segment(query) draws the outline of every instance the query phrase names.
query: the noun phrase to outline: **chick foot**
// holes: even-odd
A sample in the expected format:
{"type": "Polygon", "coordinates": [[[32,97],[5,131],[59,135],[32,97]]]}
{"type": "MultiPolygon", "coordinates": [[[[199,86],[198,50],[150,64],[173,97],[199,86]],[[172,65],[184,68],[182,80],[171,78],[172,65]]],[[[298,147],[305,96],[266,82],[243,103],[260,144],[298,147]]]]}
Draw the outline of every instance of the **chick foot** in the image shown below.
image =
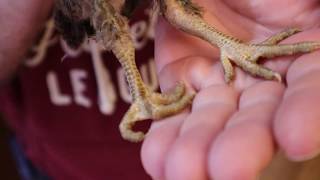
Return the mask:
{"type": "Polygon", "coordinates": [[[95,13],[92,20],[94,26],[97,31],[96,34],[98,42],[99,40],[104,46],[104,47],[111,50],[120,62],[125,73],[133,103],[125,115],[120,124],[119,127],[122,137],[127,140],[134,142],[138,142],[143,140],[144,136],[144,132],[134,132],[133,128],[136,122],[151,119],[159,119],[176,114],[184,109],[191,104],[194,94],[187,92],[185,85],[181,83],[176,86],[175,90],[169,93],[165,93],[163,94],[150,91],[144,83],[138,70],[135,61],[135,51],[133,42],[131,37],[127,19],[123,16],[119,14],[109,2],[104,0],[95,0],[95,13]]]}
{"type": "Polygon", "coordinates": [[[225,81],[229,82],[233,80],[235,75],[234,72],[234,68],[232,62],[251,75],[261,77],[267,79],[273,79],[281,81],[281,77],[280,74],[258,64],[257,61],[261,58],[270,58],[279,56],[290,55],[301,53],[307,53],[320,48],[320,42],[304,42],[289,44],[276,44],[285,39],[299,32],[299,29],[291,28],[277,34],[271,37],[259,44],[249,44],[231,36],[224,34],[205,22],[202,16],[202,8],[201,8],[190,0],[159,0],[161,11],[165,18],[173,25],[177,28],[190,34],[200,38],[219,48],[221,53],[221,62],[223,66],[225,74],[225,81]]]}
{"type": "Polygon", "coordinates": [[[136,122],[145,120],[150,119],[158,119],[166,117],[172,115],[176,114],[184,109],[191,104],[193,99],[194,95],[193,93],[187,93],[185,85],[183,83],[179,83],[174,90],[168,93],[162,93],[151,92],[147,90],[145,96],[136,98],[122,120],[119,127],[121,134],[123,138],[133,142],[138,142],[144,139],[144,133],[140,131],[136,132],[132,130],[136,122]]]}
{"type": "Polygon", "coordinates": [[[302,42],[290,44],[276,44],[283,40],[301,31],[295,28],[290,28],[271,37],[261,43],[257,44],[250,44],[244,43],[240,41],[236,41],[232,39],[226,40],[226,43],[219,46],[221,53],[221,61],[224,69],[225,75],[225,81],[228,82],[232,81],[234,78],[234,69],[231,63],[231,61],[242,69],[246,71],[251,75],[261,77],[265,79],[272,80],[276,80],[281,82],[281,75],[261,65],[257,64],[257,61],[262,58],[271,58],[281,56],[312,52],[313,51],[320,48],[320,42],[302,42]]]}

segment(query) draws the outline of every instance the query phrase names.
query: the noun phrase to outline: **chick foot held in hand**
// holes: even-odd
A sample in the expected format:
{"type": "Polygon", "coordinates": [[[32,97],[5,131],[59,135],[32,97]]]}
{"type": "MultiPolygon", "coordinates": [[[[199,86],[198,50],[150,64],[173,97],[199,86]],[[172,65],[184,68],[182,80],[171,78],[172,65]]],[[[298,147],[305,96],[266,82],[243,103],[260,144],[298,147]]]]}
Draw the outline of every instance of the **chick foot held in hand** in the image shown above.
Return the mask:
{"type": "Polygon", "coordinates": [[[97,0],[95,6],[96,11],[93,19],[94,25],[97,30],[97,35],[104,45],[109,44],[110,48],[121,64],[125,72],[133,102],[127,113],[125,115],[120,124],[120,131],[123,138],[135,142],[141,141],[144,137],[144,133],[140,132],[134,132],[132,129],[135,123],[135,122],[148,119],[158,119],[178,113],[191,103],[193,96],[192,94],[187,94],[185,87],[182,83],[176,87],[176,90],[169,94],[160,94],[150,91],[143,82],[143,81],[135,63],[135,51],[132,39],[130,38],[128,23],[126,19],[115,11],[114,11],[112,6],[105,1],[101,0],[97,0]],[[110,43],[110,34],[114,36],[110,43]],[[98,21],[102,19],[104,20],[102,22],[98,21]]]}
{"type": "Polygon", "coordinates": [[[194,96],[192,93],[188,94],[184,84],[181,83],[176,86],[175,90],[169,93],[165,94],[166,93],[160,94],[161,93],[149,92],[146,88],[145,94],[140,96],[140,95],[136,97],[132,104],[130,108],[125,115],[120,124],[120,131],[123,138],[129,140],[133,142],[138,142],[144,139],[144,132],[138,132],[132,131],[134,124],[138,121],[149,119],[158,119],[166,117],[172,115],[176,114],[182,110],[191,103],[194,96]]]}
{"type": "Polygon", "coordinates": [[[160,119],[177,113],[181,111],[191,104],[194,95],[186,91],[185,85],[181,83],[176,86],[175,90],[170,93],[162,93],[151,92],[144,83],[138,70],[135,61],[135,49],[131,38],[127,19],[119,13],[123,5],[119,1],[97,0],[58,0],[56,4],[56,24],[63,36],[71,47],[76,47],[80,45],[86,36],[92,35],[93,30],[97,40],[107,49],[111,50],[120,62],[124,70],[129,87],[133,102],[127,113],[126,113],[119,126],[121,134],[123,138],[133,142],[138,142],[144,139],[144,132],[134,132],[132,129],[136,122],[149,119],[160,119]],[[94,27],[88,27],[91,23],[94,27]],[[90,24],[86,23],[90,19],[90,24]],[[118,4],[111,4],[111,2],[116,3],[118,4]]]}
{"type": "MultiPolygon", "coordinates": [[[[143,139],[143,133],[131,131],[135,122],[147,119],[158,119],[178,113],[190,104],[194,95],[187,93],[184,85],[178,85],[175,91],[170,94],[165,95],[152,92],[145,86],[135,63],[135,55],[133,43],[129,33],[129,29],[127,19],[120,13],[129,1],[91,0],[56,0],[56,6],[55,13],[56,25],[69,45],[74,48],[78,47],[83,41],[87,37],[95,35],[97,40],[107,49],[111,50],[118,59],[124,69],[129,86],[133,101],[132,105],[120,124],[120,130],[123,137],[131,141],[139,141],[143,139]]],[[[257,59],[300,53],[307,53],[319,48],[320,44],[316,42],[303,42],[294,44],[282,45],[277,45],[278,42],[300,31],[296,29],[289,29],[274,36],[259,44],[248,44],[230,36],[224,34],[206,23],[201,16],[201,9],[190,0],[157,0],[153,2],[160,4],[160,10],[167,20],[176,27],[188,33],[198,37],[220,48],[221,54],[221,59],[225,72],[225,78],[227,82],[231,81],[234,77],[234,69],[231,61],[244,70],[253,75],[262,77],[266,79],[274,79],[281,80],[280,74],[257,64],[257,59]]]]}
{"type": "Polygon", "coordinates": [[[202,8],[201,8],[190,0],[159,0],[162,13],[169,22],[177,28],[190,34],[200,38],[220,48],[221,56],[221,60],[225,73],[225,78],[226,82],[230,82],[234,77],[234,68],[231,61],[241,68],[249,73],[249,74],[267,79],[275,79],[281,82],[281,78],[280,74],[258,64],[257,61],[261,58],[268,58],[286,55],[291,55],[301,53],[307,53],[320,48],[320,42],[303,42],[291,44],[286,44],[276,45],[281,41],[290,36],[298,32],[300,30],[292,28],[279,33],[271,37],[259,44],[251,44],[245,43],[240,40],[222,33],[213,27],[206,23],[202,17],[202,8]]]}

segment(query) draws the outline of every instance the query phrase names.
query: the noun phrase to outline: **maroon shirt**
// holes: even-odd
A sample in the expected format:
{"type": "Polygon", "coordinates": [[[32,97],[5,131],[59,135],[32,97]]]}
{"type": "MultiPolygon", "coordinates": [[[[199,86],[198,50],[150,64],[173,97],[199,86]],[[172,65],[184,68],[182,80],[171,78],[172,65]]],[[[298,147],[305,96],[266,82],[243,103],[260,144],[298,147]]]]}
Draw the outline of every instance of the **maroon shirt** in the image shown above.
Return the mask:
{"type": "MultiPolygon", "coordinates": [[[[96,43],[92,41],[84,44],[82,48],[76,51],[71,51],[53,31],[53,24],[49,22],[39,44],[34,47],[33,51],[18,72],[15,81],[6,87],[2,88],[0,93],[1,103],[1,109],[10,126],[23,146],[27,156],[36,166],[55,179],[91,179],[95,180],[104,179],[140,179],[150,179],[143,170],[139,156],[140,144],[136,144],[125,141],[119,136],[118,125],[123,115],[128,110],[130,97],[120,65],[111,53],[106,53],[99,49],[96,43]],[[65,54],[69,55],[63,58],[65,54]]],[[[132,20],[131,29],[137,48],[136,55],[139,67],[146,82],[156,90],[158,86],[156,79],[153,58],[153,43],[152,24],[147,10],[140,10],[137,18],[132,20]]]]}

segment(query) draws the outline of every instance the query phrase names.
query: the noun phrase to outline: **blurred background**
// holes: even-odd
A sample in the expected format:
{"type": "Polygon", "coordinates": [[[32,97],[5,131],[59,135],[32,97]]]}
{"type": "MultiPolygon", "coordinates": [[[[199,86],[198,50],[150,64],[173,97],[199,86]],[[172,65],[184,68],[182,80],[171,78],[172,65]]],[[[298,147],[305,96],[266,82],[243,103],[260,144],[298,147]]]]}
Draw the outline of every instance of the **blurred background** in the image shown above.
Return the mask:
{"type": "Polygon", "coordinates": [[[17,171],[16,166],[9,148],[9,136],[8,138],[9,133],[3,121],[3,120],[0,119],[0,179],[3,180],[18,180],[20,179],[17,171]]]}

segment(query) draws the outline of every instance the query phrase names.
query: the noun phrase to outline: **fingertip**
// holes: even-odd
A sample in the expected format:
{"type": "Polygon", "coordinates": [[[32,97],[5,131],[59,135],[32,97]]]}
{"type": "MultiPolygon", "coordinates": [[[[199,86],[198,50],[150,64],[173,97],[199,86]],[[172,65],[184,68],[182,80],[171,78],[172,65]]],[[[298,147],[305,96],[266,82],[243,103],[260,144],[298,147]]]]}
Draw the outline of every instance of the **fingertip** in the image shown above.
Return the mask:
{"type": "Polygon", "coordinates": [[[164,153],[162,153],[164,150],[161,142],[164,142],[156,135],[158,134],[150,133],[148,138],[145,139],[142,145],[141,150],[141,158],[142,164],[145,170],[152,178],[153,179],[163,179],[163,164],[162,159],[164,159],[164,153]]]}
{"type": "Polygon", "coordinates": [[[214,145],[209,152],[209,172],[211,177],[216,180],[256,180],[259,176],[261,172],[267,165],[271,161],[273,153],[273,144],[272,139],[269,132],[265,128],[255,125],[249,124],[236,125],[227,130],[220,135],[214,145]]]}
{"type": "Polygon", "coordinates": [[[274,129],[277,142],[283,150],[289,159],[296,161],[302,161],[310,159],[316,156],[320,153],[320,135],[319,131],[320,125],[320,114],[318,106],[320,101],[319,89],[320,89],[318,78],[319,73],[318,70],[311,68],[298,76],[289,80],[289,85],[275,118],[274,129]]]}
{"type": "Polygon", "coordinates": [[[303,111],[303,107],[299,106],[305,104],[301,100],[299,104],[291,102],[289,106],[281,105],[286,107],[280,109],[275,122],[275,127],[274,127],[276,139],[279,145],[289,159],[295,161],[302,161],[310,159],[316,156],[320,153],[320,139],[319,134],[317,128],[320,124],[315,123],[316,119],[313,119],[312,115],[310,116],[300,111],[295,111],[297,108],[303,111]],[[290,110],[286,109],[290,106],[290,110]]]}
{"type": "Polygon", "coordinates": [[[165,167],[165,175],[166,179],[171,180],[193,180],[197,179],[201,180],[204,179],[208,179],[207,174],[206,154],[204,151],[203,143],[199,139],[199,132],[188,132],[183,136],[179,138],[179,139],[172,148],[169,153],[168,156],[165,167]]]}
{"type": "Polygon", "coordinates": [[[149,131],[146,136],[141,148],[141,160],[144,168],[147,173],[154,179],[164,179],[164,166],[170,146],[174,143],[175,140],[178,135],[181,124],[187,113],[182,113],[182,114],[169,118],[163,121],[153,123],[149,131]]]}
{"type": "Polygon", "coordinates": [[[293,133],[289,133],[282,135],[278,135],[278,142],[281,147],[285,153],[288,159],[292,160],[293,161],[303,161],[311,159],[317,156],[320,152],[320,148],[311,140],[307,140],[306,135],[300,135],[303,133],[299,132],[291,132],[293,133]]]}

